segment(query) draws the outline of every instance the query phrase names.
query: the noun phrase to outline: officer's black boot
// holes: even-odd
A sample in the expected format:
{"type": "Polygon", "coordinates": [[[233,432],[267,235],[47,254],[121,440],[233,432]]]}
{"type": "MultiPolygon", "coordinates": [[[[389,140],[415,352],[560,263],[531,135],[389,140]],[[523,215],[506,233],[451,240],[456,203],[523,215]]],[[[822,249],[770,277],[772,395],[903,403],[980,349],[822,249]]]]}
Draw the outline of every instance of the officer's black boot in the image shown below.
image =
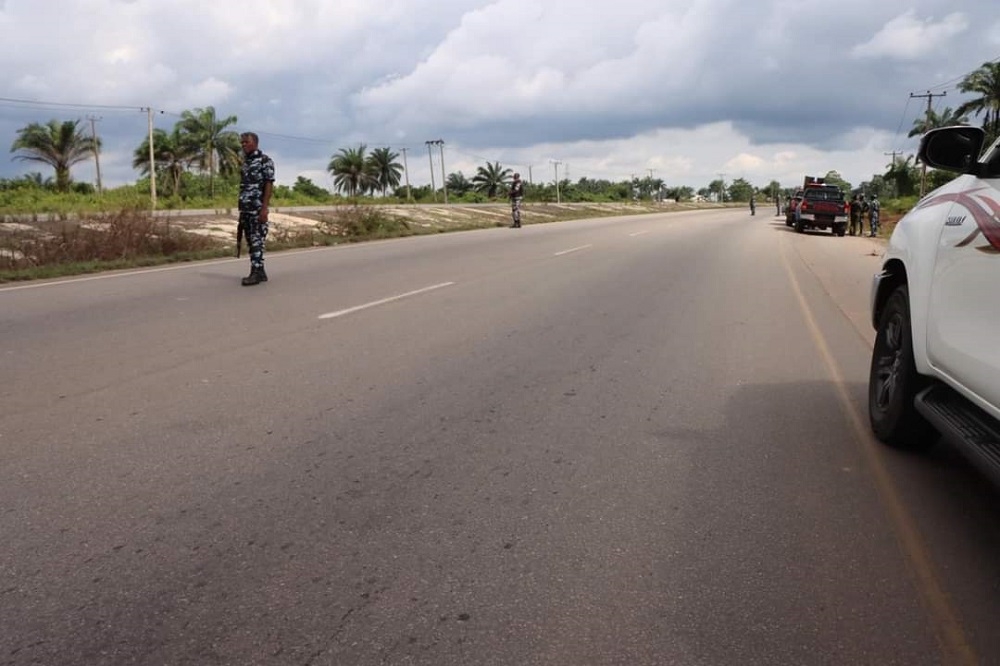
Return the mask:
{"type": "Polygon", "coordinates": [[[242,279],[241,284],[244,286],[252,286],[266,280],[266,277],[262,278],[261,276],[262,270],[257,268],[252,268],[250,274],[242,279]]]}

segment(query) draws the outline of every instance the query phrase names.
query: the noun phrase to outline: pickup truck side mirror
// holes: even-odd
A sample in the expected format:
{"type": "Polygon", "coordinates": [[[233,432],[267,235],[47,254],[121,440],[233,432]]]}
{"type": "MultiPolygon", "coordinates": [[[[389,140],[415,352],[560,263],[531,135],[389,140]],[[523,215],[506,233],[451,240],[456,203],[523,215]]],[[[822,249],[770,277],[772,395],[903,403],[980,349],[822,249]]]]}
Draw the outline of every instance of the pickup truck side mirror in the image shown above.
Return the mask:
{"type": "Polygon", "coordinates": [[[985,138],[985,133],[981,128],[969,126],[953,126],[929,130],[922,138],[918,155],[918,159],[928,166],[953,172],[974,173],[978,168],[978,160],[985,138]]]}

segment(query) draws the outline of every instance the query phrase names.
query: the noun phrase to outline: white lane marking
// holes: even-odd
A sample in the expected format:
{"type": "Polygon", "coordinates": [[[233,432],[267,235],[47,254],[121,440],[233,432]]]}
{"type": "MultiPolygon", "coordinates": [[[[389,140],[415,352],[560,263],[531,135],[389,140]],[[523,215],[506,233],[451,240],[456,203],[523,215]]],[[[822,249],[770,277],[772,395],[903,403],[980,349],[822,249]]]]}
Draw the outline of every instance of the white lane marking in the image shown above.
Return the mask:
{"type": "Polygon", "coordinates": [[[588,248],[592,247],[592,243],[587,245],[579,246],[555,253],[554,256],[560,256],[579,251],[588,248]]]}
{"type": "Polygon", "coordinates": [[[318,316],[319,319],[328,319],[335,318],[402,299],[456,284],[453,282],[446,282],[382,299],[338,311],[323,314],[318,316]]]}
{"type": "Polygon", "coordinates": [[[641,231],[629,234],[630,237],[635,237],[643,235],[649,233],[649,230],[644,230],[646,231],[641,231]]]}

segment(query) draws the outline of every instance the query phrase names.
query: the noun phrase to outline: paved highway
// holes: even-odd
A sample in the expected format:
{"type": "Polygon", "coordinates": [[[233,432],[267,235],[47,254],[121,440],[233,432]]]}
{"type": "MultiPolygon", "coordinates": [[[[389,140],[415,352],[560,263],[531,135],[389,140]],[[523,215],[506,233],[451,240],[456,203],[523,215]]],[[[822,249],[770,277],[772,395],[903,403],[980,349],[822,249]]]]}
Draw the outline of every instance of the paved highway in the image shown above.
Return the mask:
{"type": "Polygon", "coordinates": [[[866,303],[879,245],[870,239],[793,233],[777,218],[731,210],[611,218],[441,235],[269,255],[269,283],[242,289],[246,260],[229,260],[0,287],[0,664],[349,664],[506,665],[951,664],[1000,663],[1000,494],[942,445],[925,455],[900,454],[877,445],[866,430],[866,381],[872,338],[866,303]]]}

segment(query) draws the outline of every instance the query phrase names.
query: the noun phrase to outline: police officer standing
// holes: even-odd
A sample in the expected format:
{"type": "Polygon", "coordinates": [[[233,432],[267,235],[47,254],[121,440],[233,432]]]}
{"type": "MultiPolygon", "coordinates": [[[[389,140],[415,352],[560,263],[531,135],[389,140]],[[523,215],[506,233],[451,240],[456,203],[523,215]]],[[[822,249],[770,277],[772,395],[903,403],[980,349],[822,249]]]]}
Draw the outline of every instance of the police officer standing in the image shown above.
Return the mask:
{"type": "Polygon", "coordinates": [[[879,221],[880,205],[878,200],[877,193],[873,193],[871,201],[868,206],[868,212],[870,231],[870,236],[874,238],[877,234],[879,229],[879,221]]]}
{"type": "Polygon", "coordinates": [[[275,171],[274,164],[271,158],[260,151],[258,147],[259,138],[255,133],[247,132],[240,135],[240,140],[244,155],[241,171],[241,181],[238,199],[239,215],[239,223],[247,235],[251,268],[250,274],[241,280],[242,286],[252,286],[268,280],[264,267],[264,246],[268,230],[269,205],[272,194],[275,171]]]}
{"type": "Polygon", "coordinates": [[[524,194],[524,186],[519,173],[513,173],[513,180],[508,193],[511,204],[512,216],[512,228],[521,228],[521,204],[524,194]]]}
{"type": "Polygon", "coordinates": [[[858,194],[854,194],[849,205],[850,231],[850,236],[863,235],[863,224],[861,206],[858,194]]]}

